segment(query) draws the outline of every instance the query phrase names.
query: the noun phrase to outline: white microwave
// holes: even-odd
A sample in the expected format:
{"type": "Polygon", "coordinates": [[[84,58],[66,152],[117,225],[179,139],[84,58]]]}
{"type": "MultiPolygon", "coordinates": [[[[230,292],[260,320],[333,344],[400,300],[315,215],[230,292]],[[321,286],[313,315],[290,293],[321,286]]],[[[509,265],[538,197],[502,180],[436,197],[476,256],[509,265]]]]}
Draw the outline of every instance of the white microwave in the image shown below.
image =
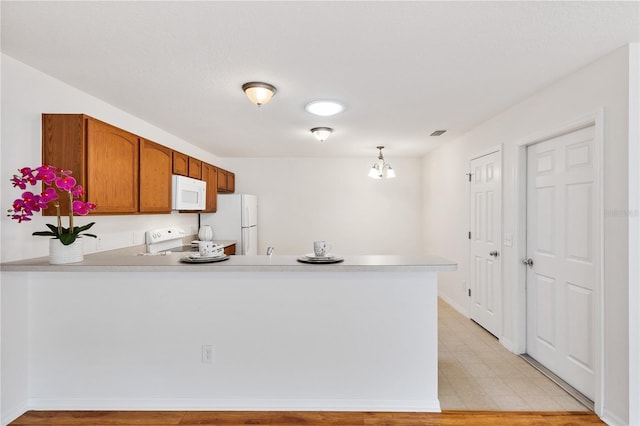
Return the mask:
{"type": "Polygon", "coordinates": [[[206,182],[188,177],[177,175],[172,175],[172,208],[175,210],[204,210],[206,207],[206,182]]]}

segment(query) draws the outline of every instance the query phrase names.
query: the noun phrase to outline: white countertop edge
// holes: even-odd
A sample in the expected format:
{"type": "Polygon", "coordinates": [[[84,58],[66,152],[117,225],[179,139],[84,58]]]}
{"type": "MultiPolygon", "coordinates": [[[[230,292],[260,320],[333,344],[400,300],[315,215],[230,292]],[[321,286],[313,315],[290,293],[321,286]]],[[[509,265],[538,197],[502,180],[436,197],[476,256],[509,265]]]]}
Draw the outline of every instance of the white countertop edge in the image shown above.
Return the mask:
{"type": "Polygon", "coordinates": [[[185,253],[172,253],[165,256],[147,256],[104,254],[98,253],[85,256],[85,261],[73,264],[50,265],[47,257],[4,263],[0,266],[0,271],[69,272],[236,272],[399,272],[448,272],[458,269],[455,263],[437,256],[423,255],[404,256],[400,255],[372,255],[344,256],[344,262],[329,264],[309,264],[298,262],[296,256],[232,256],[227,260],[213,263],[193,264],[181,263],[180,259],[185,253]]]}
{"type": "Polygon", "coordinates": [[[186,268],[170,265],[164,266],[136,265],[85,265],[81,266],[61,265],[39,265],[35,266],[17,265],[4,266],[0,268],[0,272],[179,272],[183,273],[212,272],[220,273],[229,272],[452,272],[457,270],[456,266],[439,265],[435,266],[390,266],[386,265],[380,266],[344,265],[302,265],[305,267],[275,265],[271,266],[234,266],[222,268],[217,268],[210,265],[185,265],[186,268]]]}

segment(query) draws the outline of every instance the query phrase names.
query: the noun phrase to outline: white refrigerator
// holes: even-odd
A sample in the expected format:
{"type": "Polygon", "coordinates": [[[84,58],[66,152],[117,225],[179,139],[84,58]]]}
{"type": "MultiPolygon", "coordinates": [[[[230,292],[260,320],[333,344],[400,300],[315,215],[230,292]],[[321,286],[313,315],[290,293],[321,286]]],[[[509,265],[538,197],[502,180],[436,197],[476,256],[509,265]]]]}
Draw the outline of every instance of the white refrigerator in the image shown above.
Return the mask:
{"type": "Polygon", "coordinates": [[[213,236],[215,240],[232,240],[236,241],[236,254],[243,255],[257,255],[258,251],[257,242],[258,242],[257,207],[257,196],[246,194],[219,194],[217,200],[217,213],[200,213],[200,226],[207,225],[211,225],[213,232],[213,236]]]}

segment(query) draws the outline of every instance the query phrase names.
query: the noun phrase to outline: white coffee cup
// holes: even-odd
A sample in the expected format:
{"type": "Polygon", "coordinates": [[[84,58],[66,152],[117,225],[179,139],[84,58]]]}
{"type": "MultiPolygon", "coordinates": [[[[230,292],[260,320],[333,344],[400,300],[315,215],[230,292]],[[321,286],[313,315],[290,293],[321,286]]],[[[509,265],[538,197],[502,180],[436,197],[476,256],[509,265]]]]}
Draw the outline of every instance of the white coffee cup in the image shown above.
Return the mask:
{"type": "Polygon", "coordinates": [[[314,241],[313,245],[314,251],[315,256],[325,256],[329,253],[331,249],[331,245],[329,244],[325,241],[314,241]]]}
{"type": "Polygon", "coordinates": [[[200,256],[205,257],[209,257],[213,255],[214,249],[214,245],[213,241],[199,241],[198,245],[199,249],[199,252],[200,256]]]}

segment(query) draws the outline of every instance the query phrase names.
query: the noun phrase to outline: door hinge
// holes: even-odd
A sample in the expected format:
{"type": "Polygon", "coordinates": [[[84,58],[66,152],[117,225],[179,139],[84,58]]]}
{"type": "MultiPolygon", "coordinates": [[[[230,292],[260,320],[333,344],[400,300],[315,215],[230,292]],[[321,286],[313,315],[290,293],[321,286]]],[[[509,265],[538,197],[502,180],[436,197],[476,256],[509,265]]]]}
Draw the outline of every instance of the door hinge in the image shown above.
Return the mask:
{"type": "Polygon", "coordinates": [[[468,238],[470,241],[472,237],[471,236],[471,231],[469,231],[468,234],[468,238]]]}
{"type": "Polygon", "coordinates": [[[472,173],[466,173],[466,174],[468,177],[468,182],[471,182],[472,180],[472,173]]]}
{"type": "Polygon", "coordinates": [[[468,292],[468,296],[471,297],[471,290],[469,287],[468,292]]]}

